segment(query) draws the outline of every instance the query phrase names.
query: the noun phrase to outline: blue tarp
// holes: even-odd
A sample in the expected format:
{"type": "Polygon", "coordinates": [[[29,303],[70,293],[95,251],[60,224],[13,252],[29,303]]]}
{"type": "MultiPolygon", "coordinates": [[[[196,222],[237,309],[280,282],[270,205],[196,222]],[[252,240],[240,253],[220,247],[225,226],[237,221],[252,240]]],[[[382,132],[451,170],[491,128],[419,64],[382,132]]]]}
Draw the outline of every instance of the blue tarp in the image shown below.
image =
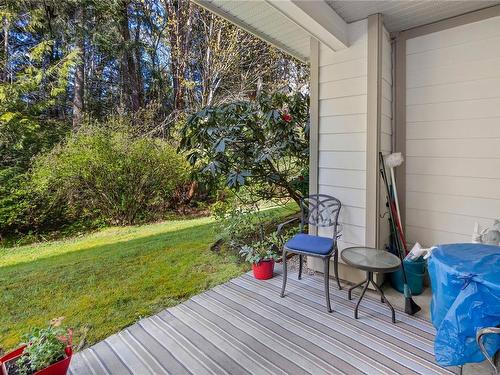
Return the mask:
{"type": "MultiPolygon", "coordinates": [[[[464,243],[460,244],[439,245],[433,252],[428,262],[428,268],[432,286],[431,319],[437,330],[435,341],[435,353],[436,361],[442,366],[459,365],[472,362],[480,362],[484,360],[475,339],[476,331],[485,327],[494,327],[500,325],[500,246],[464,243]]],[[[487,335],[485,339],[486,348],[490,354],[494,354],[500,347],[500,335],[487,335]]]]}

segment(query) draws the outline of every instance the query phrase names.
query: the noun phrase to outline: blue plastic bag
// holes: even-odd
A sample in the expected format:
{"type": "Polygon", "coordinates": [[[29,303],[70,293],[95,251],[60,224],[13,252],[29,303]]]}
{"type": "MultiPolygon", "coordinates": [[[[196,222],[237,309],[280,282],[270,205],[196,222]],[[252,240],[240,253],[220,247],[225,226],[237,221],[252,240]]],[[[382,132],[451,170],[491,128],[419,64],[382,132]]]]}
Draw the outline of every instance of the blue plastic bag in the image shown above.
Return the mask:
{"type": "MultiPolygon", "coordinates": [[[[432,286],[431,317],[433,323],[437,330],[434,344],[436,361],[443,366],[460,365],[472,362],[480,362],[485,359],[480,351],[475,339],[476,333],[479,329],[486,327],[494,327],[500,325],[500,246],[464,243],[460,244],[440,245],[433,251],[428,263],[428,268],[432,286]]],[[[494,354],[500,347],[500,335],[489,335],[485,337],[485,346],[490,355],[494,354]]]]}

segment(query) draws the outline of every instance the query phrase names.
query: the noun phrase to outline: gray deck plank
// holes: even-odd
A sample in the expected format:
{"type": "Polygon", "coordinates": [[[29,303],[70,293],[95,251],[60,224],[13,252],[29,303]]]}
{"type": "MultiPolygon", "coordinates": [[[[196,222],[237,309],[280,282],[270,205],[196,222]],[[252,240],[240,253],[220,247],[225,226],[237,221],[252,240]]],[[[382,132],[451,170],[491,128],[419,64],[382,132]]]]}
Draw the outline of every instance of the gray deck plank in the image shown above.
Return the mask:
{"type": "Polygon", "coordinates": [[[362,302],[359,320],[352,318],[355,301],[347,301],[345,290],[339,291],[332,284],[331,291],[333,313],[325,313],[323,282],[319,277],[306,275],[300,282],[294,274],[290,274],[285,298],[278,298],[282,280],[279,267],[274,278],[266,281],[259,281],[247,274],[199,295],[179,305],[144,319],[88,349],[74,355],[70,370],[72,375],[131,374],[253,374],[259,375],[310,374],[385,374],[453,374],[458,372],[457,368],[442,368],[434,362],[433,350],[434,328],[426,319],[407,316],[397,308],[397,324],[392,324],[387,307],[369,296],[362,302]]]}
{"type": "MultiPolygon", "coordinates": [[[[366,336],[368,340],[376,340],[381,335],[386,340],[398,342],[398,347],[402,346],[408,350],[414,350],[416,342],[418,345],[418,355],[431,359],[433,351],[433,342],[426,337],[419,336],[407,331],[403,323],[398,322],[396,326],[389,321],[371,315],[357,320],[353,320],[353,315],[354,303],[350,301],[341,301],[333,300],[335,314],[328,317],[325,322],[332,323],[335,328],[340,318],[347,326],[359,327],[363,331],[370,334],[366,336]]],[[[311,311],[320,311],[320,307],[324,305],[324,295],[316,295],[312,292],[308,290],[298,290],[289,294],[283,300],[291,299],[295,303],[311,311]]],[[[280,286],[271,287],[261,288],[250,279],[240,279],[233,281],[235,285],[241,286],[259,293],[263,293],[270,298],[280,292],[280,286]]]]}
{"type": "Polygon", "coordinates": [[[315,374],[334,374],[339,372],[332,364],[326,363],[312,353],[308,351],[308,348],[303,348],[296,344],[292,335],[281,336],[274,332],[251,321],[244,315],[224,305],[220,305],[216,299],[208,293],[192,298],[206,308],[222,316],[226,319],[263,343],[267,346],[272,347],[278,354],[288,358],[294,358],[294,362],[305,370],[315,374]]]}
{"type": "MultiPolygon", "coordinates": [[[[343,316],[339,313],[325,319],[325,313],[320,302],[311,306],[304,303],[305,299],[298,298],[296,295],[291,295],[284,298],[275,299],[274,303],[280,305],[284,314],[293,316],[292,307],[296,310],[301,309],[306,313],[309,319],[308,323],[311,330],[315,329],[329,334],[333,338],[340,341],[345,340],[350,343],[357,340],[355,347],[360,348],[359,340],[365,343],[361,345],[364,355],[374,358],[378,362],[384,363],[388,364],[392,362],[392,365],[395,370],[402,370],[398,373],[411,373],[416,371],[420,368],[424,371],[419,364],[419,360],[424,354],[429,360],[433,360],[427,353],[408,345],[406,348],[401,346],[401,342],[397,341],[393,344],[394,340],[381,330],[366,329],[367,327],[364,323],[352,319],[352,309],[349,310],[349,317],[343,316]],[[417,370],[411,370],[407,367],[402,367],[389,358],[398,357],[401,364],[413,365],[417,370]],[[339,333],[351,339],[349,341],[338,336],[339,333]],[[408,352],[404,349],[413,350],[408,352]],[[409,354],[401,354],[401,352],[409,354]]],[[[259,294],[271,300],[276,294],[275,291],[258,290],[258,288],[254,285],[244,283],[248,280],[237,280],[235,285],[257,290],[259,294]]],[[[269,300],[268,305],[274,304],[269,300]]]]}
{"type": "Polygon", "coordinates": [[[129,367],[131,373],[138,374],[138,373],[145,374],[153,374],[152,369],[139,357],[136,354],[119,334],[116,334],[109,337],[105,340],[112,348],[114,352],[126,366],[128,369],[129,367]]]}
{"type": "MultiPolygon", "coordinates": [[[[393,333],[398,339],[402,339],[406,338],[411,344],[416,340],[420,342],[424,345],[429,345],[429,353],[432,353],[432,349],[434,333],[430,333],[416,327],[412,324],[408,324],[408,317],[396,309],[396,316],[397,324],[395,325],[391,322],[390,317],[389,309],[378,301],[374,301],[369,298],[364,298],[359,314],[360,320],[370,325],[376,324],[376,326],[382,325],[386,328],[388,333],[393,333]],[[364,320],[363,317],[370,318],[364,320]]],[[[293,279],[289,281],[291,287],[296,286],[296,290],[290,289],[287,295],[291,296],[295,293],[303,296],[317,305],[324,305],[324,291],[313,284],[305,280],[298,281],[293,279]]],[[[355,296],[351,302],[345,297],[331,291],[332,305],[333,310],[338,309],[340,313],[347,313],[352,318],[357,296],[355,296]]],[[[271,280],[269,288],[276,290],[282,287],[278,281],[271,280]]],[[[435,330],[427,321],[425,328],[435,330]]],[[[244,280],[252,280],[248,276],[244,280]]]]}
{"type": "Polygon", "coordinates": [[[294,362],[289,360],[281,354],[276,352],[272,346],[269,346],[258,340],[253,336],[242,329],[237,325],[235,325],[223,318],[217,313],[215,313],[199,304],[193,299],[192,299],[185,304],[189,307],[203,315],[212,322],[216,324],[224,330],[229,333],[239,341],[243,342],[270,362],[274,363],[287,374],[309,374],[306,370],[299,366],[294,362]]]}
{"type": "Polygon", "coordinates": [[[71,362],[71,367],[69,370],[69,375],[85,374],[96,375],[97,373],[92,367],[92,365],[87,361],[86,356],[89,354],[81,352],[76,355],[73,356],[71,362]]]}
{"type": "Polygon", "coordinates": [[[225,305],[230,307],[244,314],[250,319],[283,337],[289,337],[298,345],[304,348],[316,357],[329,364],[334,364],[335,368],[343,372],[355,374],[363,374],[362,369],[366,363],[358,360],[355,367],[344,360],[349,354],[342,356],[339,355],[339,346],[331,348],[336,345],[329,341],[320,342],[319,338],[310,330],[304,329],[290,322],[289,318],[284,319],[269,309],[261,309],[255,300],[251,300],[249,305],[245,304],[245,299],[236,297],[236,298],[225,288],[217,288],[213,291],[221,295],[214,295],[216,299],[225,305]],[[322,345],[317,345],[321,342],[322,345]]]}
{"type": "Polygon", "coordinates": [[[108,372],[112,374],[133,374],[130,370],[115,353],[106,341],[101,341],[100,343],[96,344],[94,348],[94,352],[108,372]]]}
{"type": "MultiPolygon", "coordinates": [[[[368,372],[374,372],[378,371],[388,374],[400,374],[404,370],[409,372],[409,369],[390,362],[391,367],[384,365],[384,360],[380,361],[380,354],[371,348],[367,348],[357,342],[354,338],[344,335],[313,319],[314,311],[302,310],[308,315],[303,315],[291,310],[288,306],[277,303],[261,295],[252,295],[254,310],[256,313],[266,316],[271,313],[276,323],[286,328],[303,337],[312,343],[321,343],[322,348],[328,350],[342,361],[349,365],[350,372],[355,372],[351,367],[368,372]]],[[[246,291],[236,285],[230,285],[229,288],[240,294],[239,300],[243,301],[246,295],[246,291]]]]}
{"type": "Polygon", "coordinates": [[[146,331],[138,323],[126,329],[134,338],[143,345],[162,367],[171,374],[191,374],[191,372],[180,362],[175,358],[169,350],[165,347],[163,343],[159,342],[146,331]]]}
{"type": "Polygon", "coordinates": [[[175,337],[164,331],[157,326],[149,319],[142,319],[139,323],[144,330],[146,331],[159,342],[161,342],[166,349],[185,367],[192,373],[207,374],[211,374],[215,373],[211,369],[211,363],[205,363],[186,347],[176,341],[175,337]]]}
{"type": "MultiPolygon", "coordinates": [[[[287,374],[272,363],[266,359],[248,345],[243,343],[219,327],[207,320],[202,316],[189,309],[183,304],[169,310],[170,313],[177,317],[195,330],[207,340],[217,347],[221,352],[225,353],[242,366],[254,375],[275,374],[285,375],[287,374]]],[[[166,313],[165,311],[158,314],[161,316],[166,313]]]]}
{"type": "MultiPolygon", "coordinates": [[[[158,318],[159,324],[163,324],[165,327],[170,326],[174,329],[196,347],[199,352],[202,353],[208,357],[221,368],[229,374],[249,374],[249,372],[230,357],[224,352],[220,350],[214,345],[175,316],[168,311],[166,311],[162,314],[155,317],[158,318]]],[[[216,368],[214,372],[218,372],[216,368]]]]}
{"type": "Polygon", "coordinates": [[[130,332],[128,329],[122,331],[118,334],[129,347],[137,356],[141,358],[146,367],[150,370],[151,373],[155,374],[164,375],[169,373],[161,364],[152,354],[152,353],[145,348],[130,332]]]}

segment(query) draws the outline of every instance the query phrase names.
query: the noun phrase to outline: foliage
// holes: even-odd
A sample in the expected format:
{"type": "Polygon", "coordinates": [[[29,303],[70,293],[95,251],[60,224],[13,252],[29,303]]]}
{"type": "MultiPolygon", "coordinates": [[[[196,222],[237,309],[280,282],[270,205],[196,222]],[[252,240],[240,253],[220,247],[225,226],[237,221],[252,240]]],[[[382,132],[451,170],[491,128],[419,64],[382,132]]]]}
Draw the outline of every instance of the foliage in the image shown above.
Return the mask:
{"type": "Polygon", "coordinates": [[[260,199],[267,199],[287,196],[298,202],[302,196],[298,186],[294,186],[293,181],[301,175],[301,171],[308,165],[308,97],[299,92],[289,93],[279,91],[269,94],[264,92],[254,101],[238,101],[214,107],[208,107],[190,117],[182,132],[181,147],[188,152],[188,159],[197,169],[213,178],[224,178],[228,187],[238,190],[242,186],[253,186],[255,195],[260,199]]]}
{"type": "MultiPolygon", "coordinates": [[[[45,114],[52,119],[69,119],[78,115],[73,100],[80,102],[84,115],[101,121],[108,116],[118,112],[135,118],[136,112],[148,108],[155,112],[148,130],[160,135],[169,134],[170,128],[180,116],[203,107],[246,96],[253,91],[259,81],[272,88],[290,81],[296,88],[307,85],[308,67],[226,21],[219,18],[188,0],[126,0],[122,1],[72,0],[5,0],[0,8],[0,16],[6,41],[0,48],[0,81],[15,83],[20,72],[32,67],[39,68],[39,90],[24,99],[35,107],[50,93],[62,93],[54,103],[54,110],[45,114]],[[40,52],[41,64],[35,64],[25,55],[36,48],[40,52]],[[68,81],[66,85],[51,86],[50,74],[60,74],[62,80],[68,81]],[[66,56],[70,56],[72,63],[65,66],[66,56]]],[[[135,121],[135,125],[142,125],[140,121],[135,121]]]]}
{"type": "Polygon", "coordinates": [[[219,237],[228,241],[229,245],[233,247],[238,247],[255,232],[258,227],[260,216],[256,215],[258,207],[254,206],[248,206],[238,205],[233,202],[228,202],[218,201],[212,205],[212,213],[217,221],[219,230],[219,237]]]}
{"type": "Polygon", "coordinates": [[[145,137],[137,138],[126,128],[117,130],[112,127],[105,128],[88,126],[72,136],[65,143],[48,154],[38,158],[34,164],[32,181],[35,192],[43,197],[46,204],[48,217],[65,215],[68,219],[85,218],[92,220],[100,219],[109,223],[122,224],[133,224],[152,217],[150,215],[161,215],[171,204],[176,188],[186,181],[189,167],[182,156],[177,154],[174,148],[164,141],[145,137]]]}
{"type": "Polygon", "coordinates": [[[23,355],[17,362],[18,370],[20,375],[27,375],[43,369],[57,362],[63,358],[65,353],[65,349],[71,339],[68,332],[58,326],[52,324],[45,328],[34,328],[29,334],[25,335],[23,339],[26,346],[23,355]]]}
{"type": "Polygon", "coordinates": [[[281,219],[281,215],[276,215],[276,207],[281,207],[291,213],[296,212],[297,206],[293,201],[286,204],[277,205],[271,201],[267,207],[261,202],[258,204],[243,204],[237,198],[229,196],[225,198],[227,200],[219,200],[211,206],[211,212],[216,221],[218,234],[217,239],[226,242],[230,248],[239,250],[244,244],[260,241],[263,237],[262,230],[266,233],[273,232],[276,227],[275,224],[281,219]],[[269,227],[273,229],[270,232],[269,227]]]}
{"type": "Polygon", "coordinates": [[[244,257],[246,261],[252,264],[257,264],[262,261],[271,260],[277,260],[279,257],[275,249],[270,242],[265,240],[261,240],[253,243],[249,245],[244,245],[239,252],[240,256],[244,257]]]}
{"type": "MultiPolygon", "coordinates": [[[[108,228],[82,237],[9,249],[0,247],[0,284],[2,288],[0,295],[0,306],[5,306],[0,315],[0,347],[5,350],[13,348],[19,341],[21,335],[31,327],[44,325],[48,316],[65,316],[65,324],[74,328],[75,340],[80,342],[83,328],[88,327],[86,345],[91,345],[132,324],[142,317],[147,316],[179,303],[202,291],[224,282],[238,275],[248,268],[238,263],[236,258],[211,252],[208,247],[216,240],[217,229],[212,218],[183,219],[141,226],[108,228]]],[[[271,211],[277,220],[281,220],[297,208],[282,207],[271,211]]]]}
{"type": "MultiPolygon", "coordinates": [[[[69,0],[5,0],[0,7],[1,30],[0,63],[0,240],[19,238],[19,234],[37,236],[42,232],[65,231],[69,228],[96,227],[108,223],[127,223],[160,218],[167,205],[176,205],[175,199],[166,203],[172,185],[167,183],[155,197],[125,190],[124,183],[139,181],[130,175],[151,162],[144,160],[162,153],[165,144],[150,137],[157,137],[176,147],[179,143],[179,132],[189,114],[202,108],[254,97],[258,85],[271,90],[289,83],[294,90],[307,92],[309,67],[187,0],[127,0],[123,1],[69,0]],[[142,146],[145,151],[142,164],[133,167],[112,157],[112,149],[106,156],[104,151],[94,156],[112,159],[120,173],[112,174],[117,171],[101,167],[93,181],[86,179],[90,171],[82,168],[86,178],[78,179],[77,169],[84,160],[70,153],[68,147],[83,147],[84,134],[78,130],[88,122],[105,131],[109,119],[117,116],[127,119],[133,129],[133,138],[145,138],[144,144],[134,140],[132,150],[126,152],[136,158],[142,146]],[[111,182],[102,176],[105,171],[118,178],[113,184],[111,193],[105,191],[111,182]],[[60,164],[71,155],[76,163],[73,168],[60,164]],[[63,178],[71,169],[73,178],[67,181],[63,178]],[[108,208],[119,201],[116,211],[108,208]],[[89,194],[93,182],[96,194],[89,194]],[[58,170],[49,170],[53,161],[58,170]],[[154,142],[154,151],[146,150],[154,142]],[[140,202],[131,202],[131,195],[140,202]],[[77,189],[84,192],[78,197],[77,189]]],[[[221,178],[201,180],[185,189],[190,199],[211,199],[221,184],[221,178]]],[[[268,196],[282,195],[285,190],[280,184],[271,188],[254,176],[247,176],[245,184],[260,193],[269,191],[268,196]]],[[[301,191],[295,180],[300,177],[298,168],[288,181],[294,191],[301,191]]],[[[118,138],[112,133],[108,142],[101,136],[101,147],[108,146],[118,138]]],[[[99,146],[95,144],[85,149],[90,160],[89,150],[99,146]]],[[[232,176],[239,185],[241,176],[232,176]]],[[[151,173],[156,165],[145,169],[151,173]]]]}

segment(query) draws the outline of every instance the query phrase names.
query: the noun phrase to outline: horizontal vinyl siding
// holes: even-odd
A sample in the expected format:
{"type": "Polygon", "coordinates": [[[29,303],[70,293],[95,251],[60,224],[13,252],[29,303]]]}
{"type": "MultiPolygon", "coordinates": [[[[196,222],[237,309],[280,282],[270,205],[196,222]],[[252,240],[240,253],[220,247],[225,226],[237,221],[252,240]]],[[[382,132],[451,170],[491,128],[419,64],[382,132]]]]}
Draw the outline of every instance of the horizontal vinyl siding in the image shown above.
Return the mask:
{"type": "Polygon", "coordinates": [[[418,241],[426,245],[441,243],[470,241],[475,221],[484,227],[490,225],[493,219],[500,217],[500,16],[482,21],[407,40],[407,71],[406,188],[406,228],[408,240],[412,242],[418,241]]]}
{"type": "MultiPolygon", "coordinates": [[[[320,45],[319,92],[319,134],[319,170],[318,174],[319,192],[334,196],[341,200],[343,206],[340,217],[343,228],[342,238],[339,244],[339,248],[356,245],[365,245],[366,205],[366,144],[367,108],[367,21],[363,20],[349,25],[350,47],[335,53],[324,45],[320,45]]],[[[331,230],[319,228],[319,235],[332,236],[331,230]]]]}

